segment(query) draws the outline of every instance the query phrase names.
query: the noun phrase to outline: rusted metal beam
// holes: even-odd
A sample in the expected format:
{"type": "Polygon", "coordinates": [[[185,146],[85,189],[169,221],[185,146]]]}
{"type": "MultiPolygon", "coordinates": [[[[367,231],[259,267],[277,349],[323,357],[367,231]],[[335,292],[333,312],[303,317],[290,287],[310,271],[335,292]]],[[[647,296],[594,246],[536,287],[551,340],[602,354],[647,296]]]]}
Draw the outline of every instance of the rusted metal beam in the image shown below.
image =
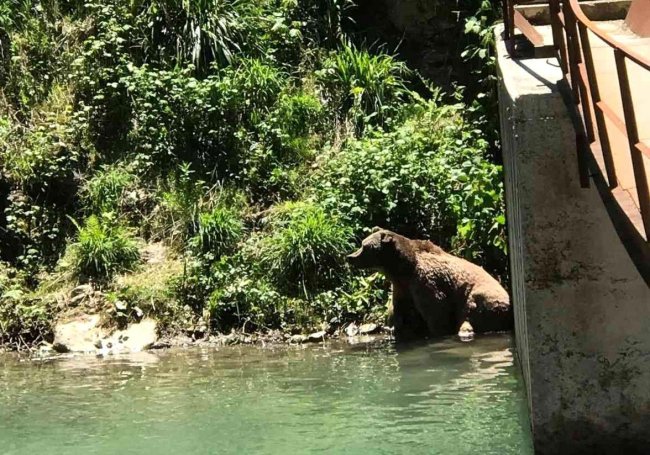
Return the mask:
{"type": "MultiPolygon", "coordinates": [[[[507,0],[508,2],[507,15],[508,13],[508,20],[507,24],[508,28],[508,35],[510,36],[511,42],[512,43],[514,39],[514,31],[515,27],[514,20],[514,4],[515,0],[507,0]]],[[[511,51],[512,49],[515,46],[511,46],[511,51]]]]}
{"type": "Polygon", "coordinates": [[[646,235],[646,239],[650,239],[650,192],[646,175],[643,155],[637,146],[640,142],[638,127],[636,121],[636,116],[632,99],[632,94],[626,64],[626,56],[624,52],[617,48],[614,52],[618,76],[626,128],[632,162],[637,194],[646,235]]]}
{"type": "Polygon", "coordinates": [[[512,2],[508,0],[502,0],[502,5],[504,25],[504,35],[505,41],[509,41],[511,39],[510,28],[510,21],[509,6],[512,2]]]}
{"type": "Polygon", "coordinates": [[[514,10],[514,24],[534,46],[537,47],[543,46],[544,42],[542,36],[518,10],[514,10]]]}
{"type": "Polygon", "coordinates": [[[607,104],[602,101],[600,101],[595,105],[619,131],[627,136],[627,129],[625,123],[607,104]]]}
{"type": "MultiPolygon", "coordinates": [[[[562,71],[569,83],[575,112],[576,142],[579,150],[578,159],[581,183],[589,184],[589,176],[585,170],[584,150],[591,150],[599,166],[603,168],[611,194],[635,192],[630,186],[619,185],[610,134],[622,134],[628,141],[628,151],[616,149],[616,153],[630,153],[636,190],[634,211],[628,203],[624,208],[629,220],[636,220],[634,224],[639,234],[644,237],[646,244],[650,242],[650,185],[645,168],[650,157],[650,144],[641,140],[636,121],[627,65],[629,61],[650,72],[650,56],[618,40],[587,17],[577,0],[547,0],[548,10],[553,37],[553,47],[557,54],[562,71]],[[618,100],[602,99],[597,72],[602,68],[594,60],[590,40],[595,36],[607,44],[615,56],[620,94],[623,106],[623,115],[611,106],[618,105],[618,100]]],[[[544,38],[515,5],[525,4],[528,0],[503,0],[507,33],[512,38],[516,26],[536,49],[544,47],[544,38]]],[[[638,35],[650,37],[650,0],[633,0],[626,21],[632,30],[638,35]]]]}
{"type": "Polygon", "coordinates": [[[643,142],[638,142],[640,143],[635,144],[635,148],[643,155],[649,159],[650,159],[650,147],[646,146],[643,142]]]}
{"type": "MultiPolygon", "coordinates": [[[[606,124],[603,113],[600,109],[594,109],[599,138],[608,181],[610,188],[615,188],[618,184],[615,168],[615,164],[613,159],[609,137],[606,124]]],[[[582,51],[590,88],[592,102],[597,106],[601,99],[589,38],[589,32],[586,27],[582,22],[578,22],[578,30],[580,35],[582,47],[582,51]]]]}
{"type": "Polygon", "coordinates": [[[641,54],[633,49],[614,39],[606,32],[601,29],[594,23],[585,16],[577,0],[568,0],[568,6],[571,10],[580,24],[587,28],[598,37],[615,50],[620,50],[625,53],[626,57],[635,63],[636,63],[650,72],[650,57],[641,54]]]}
{"type": "Polygon", "coordinates": [[[578,83],[580,90],[582,105],[582,114],[589,144],[595,140],[595,135],[591,111],[592,102],[589,91],[589,84],[585,66],[582,62],[578,64],[579,72],[578,74],[579,78],[578,83]]]}
{"type": "Polygon", "coordinates": [[[566,76],[568,69],[566,62],[566,52],[563,29],[564,27],[564,21],[563,21],[560,4],[560,0],[550,0],[549,6],[551,23],[553,36],[553,42],[555,50],[560,55],[559,62],[563,72],[566,76]]]}

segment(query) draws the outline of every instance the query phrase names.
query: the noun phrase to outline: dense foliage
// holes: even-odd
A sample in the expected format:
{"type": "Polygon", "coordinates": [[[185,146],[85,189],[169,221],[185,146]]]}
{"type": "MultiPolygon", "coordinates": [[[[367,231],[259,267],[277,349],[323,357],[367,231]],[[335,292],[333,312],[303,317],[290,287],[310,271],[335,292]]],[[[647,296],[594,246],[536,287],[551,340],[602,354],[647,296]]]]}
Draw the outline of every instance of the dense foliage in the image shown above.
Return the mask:
{"type": "MultiPolygon", "coordinates": [[[[0,0],[0,251],[0,342],[17,346],[47,335],[54,315],[82,304],[77,287],[91,285],[102,302],[92,307],[120,320],[152,315],[163,323],[163,330],[195,332],[198,326],[214,331],[283,329],[290,330],[381,318],[389,295],[383,277],[348,269],[343,257],[376,225],[433,241],[503,276],[506,267],[501,169],[489,159],[495,140],[485,114],[490,108],[486,101],[467,107],[456,94],[441,96],[434,88],[423,94],[421,79],[395,56],[353,43],[344,30],[352,3],[348,0],[78,0],[0,0]]],[[[472,62],[489,58],[489,26],[480,15],[468,21],[467,32],[478,37],[465,55],[478,70],[486,66],[472,62]]],[[[489,98],[490,69],[479,77],[489,98]]]]}

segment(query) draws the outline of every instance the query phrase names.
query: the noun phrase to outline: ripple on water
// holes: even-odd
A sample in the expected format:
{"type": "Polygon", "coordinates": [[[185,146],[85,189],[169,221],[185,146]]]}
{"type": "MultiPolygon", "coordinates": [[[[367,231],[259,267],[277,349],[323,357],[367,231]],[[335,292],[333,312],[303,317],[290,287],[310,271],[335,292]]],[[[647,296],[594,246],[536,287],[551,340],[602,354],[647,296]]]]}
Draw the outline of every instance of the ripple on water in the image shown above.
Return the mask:
{"type": "Polygon", "coordinates": [[[386,342],[375,344],[259,348],[243,346],[216,349],[174,350],[108,358],[77,356],[26,362],[10,356],[0,357],[0,437],[4,453],[93,454],[132,453],[183,454],[204,453],[437,453],[453,454],[476,453],[532,454],[522,388],[516,373],[509,336],[483,337],[469,344],[446,340],[401,347],[386,342]]]}

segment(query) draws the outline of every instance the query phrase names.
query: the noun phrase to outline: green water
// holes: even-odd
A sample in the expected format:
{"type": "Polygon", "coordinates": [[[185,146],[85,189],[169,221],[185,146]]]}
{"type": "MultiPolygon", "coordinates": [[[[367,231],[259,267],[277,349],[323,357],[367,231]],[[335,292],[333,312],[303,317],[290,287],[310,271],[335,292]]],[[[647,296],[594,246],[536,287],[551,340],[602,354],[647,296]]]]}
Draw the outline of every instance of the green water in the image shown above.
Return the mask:
{"type": "Polygon", "coordinates": [[[285,454],[318,453],[376,454],[532,454],[522,384],[512,359],[512,342],[509,336],[481,338],[469,344],[448,340],[398,349],[389,341],[352,345],[338,344],[266,348],[252,347],[200,348],[149,353],[105,359],[84,356],[35,361],[8,355],[0,356],[0,454],[237,454],[260,453],[285,454]]]}

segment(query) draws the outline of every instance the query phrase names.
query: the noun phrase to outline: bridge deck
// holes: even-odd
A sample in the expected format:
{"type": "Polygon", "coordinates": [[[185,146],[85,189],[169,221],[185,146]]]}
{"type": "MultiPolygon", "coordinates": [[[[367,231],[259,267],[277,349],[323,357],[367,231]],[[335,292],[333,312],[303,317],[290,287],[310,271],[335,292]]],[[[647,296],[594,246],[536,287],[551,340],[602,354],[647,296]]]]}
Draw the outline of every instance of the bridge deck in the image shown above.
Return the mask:
{"type": "MultiPolygon", "coordinates": [[[[610,120],[606,119],[608,133],[617,174],[618,186],[613,192],[640,233],[644,232],[629,146],[626,134],[614,125],[610,120]]],[[[601,97],[614,111],[621,120],[624,116],[618,76],[613,51],[610,46],[591,33],[590,40],[601,97]]],[[[646,145],[650,145],[650,73],[635,63],[628,60],[626,63],[631,87],[633,104],[640,138],[646,145]]],[[[650,56],[650,38],[639,37],[628,28],[623,20],[597,22],[598,26],[615,39],[643,55],[650,56]]],[[[646,180],[650,183],[650,158],[644,156],[646,180]]]]}
{"type": "MultiPolygon", "coordinates": [[[[610,115],[604,115],[604,123],[617,181],[609,181],[612,194],[640,236],[647,242],[649,241],[650,226],[645,226],[643,219],[643,205],[637,190],[638,174],[636,178],[626,128],[624,108],[614,49],[611,44],[604,41],[592,31],[587,29],[595,76],[602,106],[608,110],[610,115]]],[[[631,101],[635,115],[640,142],[650,150],[650,71],[627,58],[625,64],[630,85],[631,101]]],[[[592,24],[626,49],[646,58],[650,58],[650,38],[637,35],[629,28],[629,20],[594,20],[592,24]]],[[[608,176],[600,140],[604,136],[599,134],[594,102],[588,92],[588,115],[583,111],[585,104],[580,105],[580,110],[587,121],[591,120],[594,131],[594,141],[589,146],[604,176],[608,176]]],[[[541,50],[554,48],[554,39],[551,25],[537,24],[533,26],[529,24],[523,33],[537,36],[536,48],[541,50]]],[[[645,179],[646,185],[650,187],[650,154],[642,156],[643,169],[640,173],[645,179]]],[[[584,58],[584,48],[580,53],[580,59],[584,58]]],[[[588,77],[584,84],[590,85],[588,77]]],[[[637,175],[641,167],[637,164],[637,175]]],[[[579,45],[584,44],[580,38],[579,45]]]]}
{"type": "MultiPolygon", "coordinates": [[[[612,48],[593,35],[591,42],[592,51],[594,58],[601,95],[622,119],[624,118],[618,78],[612,48]]],[[[650,72],[646,71],[638,65],[628,60],[627,65],[631,86],[635,113],[641,140],[650,145],[650,72]]],[[[612,125],[608,125],[608,129],[616,163],[617,172],[619,183],[623,190],[628,191],[639,208],[639,204],[626,135],[622,134],[615,134],[619,131],[612,125]]],[[[614,38],[643,55],[650,55],[650,38],[642,38],[637,36],[627,27],[623,21],[610,21],[598,23],[601,28],[609,33],[614,38]]],[[[650,167],[650,161],[645,156],[646,168],[646,178],[648,178],[647,171],[650,167]]]]}

